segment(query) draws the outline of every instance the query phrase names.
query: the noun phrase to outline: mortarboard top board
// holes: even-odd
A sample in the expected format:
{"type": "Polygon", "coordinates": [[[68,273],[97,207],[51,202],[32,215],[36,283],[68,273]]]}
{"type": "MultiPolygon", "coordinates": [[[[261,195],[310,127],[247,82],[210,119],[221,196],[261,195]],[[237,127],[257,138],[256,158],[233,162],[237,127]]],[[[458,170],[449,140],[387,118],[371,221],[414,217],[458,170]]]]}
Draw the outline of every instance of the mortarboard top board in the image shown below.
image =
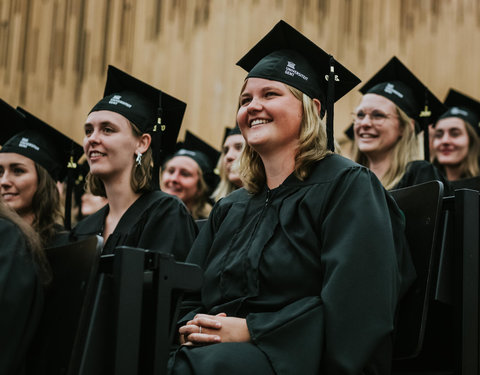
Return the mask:
{"type": "Polygon", "coordinates": [[[320,100],[322,105],[321,118],[327,110],[327,134],[329,141],[329,148],[333,151],[333,103],[342,97],[356,86],[361,81],[357,77],[326,52],[291,26],[282,20],[276,24],[270,32],[264,37],[236,63],[248,72],[247,78],[262,78],[282,82],[298,89],[311,98],[320,100]]]}
{"type": "Polygon", "coordinates": [[[390,59],[388,63],[384,66],[368,81],[358,90],[363,94],[372,93],[380,95],[392,101],[411,118],[419,122],[422,117],[429,117],[429,123],[433,123],[445,110],[444,106],[426,86],[395,56],[390,59]]]}
{"type": "MultiPolygon", "coordinates": [[[[83,153],[83,148],[77,143],[57,130],[25,110],[21,108],[17,108],[17,112],[23,117],[23,121],[17,123],[14,130],[9,123],[5,123],[10,130],[4,132],[2,129],[2,148],[0,152],[8,152],[17,153],[29,158],[46,169],[53,179],[57,181],[61,181],[66,177],[69,164],[77,161],[83,153]],[[8,140],[4,140],[5,134],[12,135],[8,140]]],[[[13,112],[2,105],[2,110],[10,112],[13,117],[13,112]]]]}
{"type": "Polygon", "coordinates": [[[453,89],[450,89],[448,94],[443,104],[449,109],[439,117],[439,120],[443,118],[453,117],[457,117],[462,119],[467,122],[475,129],[476,133],[480,136],[480,102],[472,98],[453,89]]]}
{"type": "Polygon", "coordinates": [[[3,126],[0,132],[0,145],[5,145],[6,141],[16,134],[25,129],[25,116],[18,111],[7,103],[4,100],[0,99],[0,112],[2,116],[2,122],[3,126]]]}

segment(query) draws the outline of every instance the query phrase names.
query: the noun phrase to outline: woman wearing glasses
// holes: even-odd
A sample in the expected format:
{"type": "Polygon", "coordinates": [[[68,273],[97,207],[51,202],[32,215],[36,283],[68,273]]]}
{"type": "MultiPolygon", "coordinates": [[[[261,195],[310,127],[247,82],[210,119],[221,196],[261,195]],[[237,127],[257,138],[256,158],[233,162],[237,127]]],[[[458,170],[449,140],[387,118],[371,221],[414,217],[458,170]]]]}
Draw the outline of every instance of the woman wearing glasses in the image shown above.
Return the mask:
{"type": "Polygon", "coordinates": [[[428,162],[420,160],[421,156],[415,129],[421,118],[425,97],[428,97],[430,118],[441,114],[443,106],[433,95],[395,56],[369,81],[359,90],[364,94],[360,103],[353,115],[353,125],[355,141],[354,154],[355,161],[370,168],[380,180],[385,188],[389,190],[405,187],[433,180],[444,180],[440,172],[428,162]]]}

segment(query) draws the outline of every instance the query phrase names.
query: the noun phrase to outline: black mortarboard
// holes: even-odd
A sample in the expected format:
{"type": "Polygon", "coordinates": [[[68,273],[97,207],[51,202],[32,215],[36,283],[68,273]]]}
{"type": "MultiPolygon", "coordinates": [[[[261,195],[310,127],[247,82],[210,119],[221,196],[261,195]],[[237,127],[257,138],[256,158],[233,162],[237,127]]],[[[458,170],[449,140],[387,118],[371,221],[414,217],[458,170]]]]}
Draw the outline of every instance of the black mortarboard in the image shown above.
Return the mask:
{"type": "Polygon", "coordinates": [[[155,166],[153,180],[154,184],[158,184],[158,168],[164,156],[174,151],[178,135],[186,108],[186,103],[179,100],[137,79],[113,66],[108,65],[107,80],[104,92],[104,97],[94,106],[90,112],[106,110],[121,114],[136,126],[144,133],[152,133],[152,149],[155,166]]]}
{"type": "Polygon", "coordinates": [[[29,158],[46,169],[51,176],[56,181],[62,181],[66,176],[69,164],[76,162],[83,153],[83,148],[77,143],[57,130],[28,112],[21,108],[14,109],[9,106],[2,105],[2,113],[10,113],[7,117],[12,118],[23,119],[23,121],[16,120],[15,126],[8,122],[3,122],[6,128],[2,130],[2,148],[0,152],[8,152],[17,153],[29,158]],[[13,112],[17,112],[21,117],[16,116],[13,112]],[[6,136],[10,136],[9,140],[5,140],[6,136]]]}
{"type": "Polygon", "coordinates": [[[372,93],[380,95],[392,101],[410,117],[417,121],[425,114],[425,105],[431,113],[430,118],[430,124],[443,113],[445,109],[443,105],[427,87],[397,58],[394,55],[387,64],[383,67],[367,82],[358,90],[363,94],[372,93]]]}
{"type": "Polygon", "coordinates": [[[462,119],[470,124],[475,130],[480,137],[480,102],[453,89],[450,89],[448,94],[444,102],[444,105],[449,108],[445,113],[440,116],[439,119],[450,117],[457,117],[462,119]]]}
{"type": "MultiPolygon", "coordinates": [[[[71,195],[73,187],[73,171],[78,167],[76,163],[83,153],[83,148],[73,140],[25,110],[21,108],[17,108],[18,113],[23,117],[23,121],[15,121],[15,128],[9,123],[5,122],[7,129],[2,129],[2,148],[0,152],[7,153],[16,153],[29,158],[43,167],[55,181],[62,181],[67,177],[67,189],[65,205],[65,227],[70,230],[71,220],[70,212],[71,210],[71,195]],[[3,137],[15,133],[12,137],[5,141],[3,137]]],[[[2,105],[2,111],[10,113],[9,118],[21,119],[12,112],[13,109],[7,105],[2,105]]]]}
{"type": "MultiPolygon", "coordinates": [[[[383,67],[366,83],[358,90],[363,94],[371,93],[380,95],[390,100],[394,103],[411,118],[418,122],[420,127],[419,131],[427,129],[428,125],[434,123],[436,120],[446,109],[443,105],[427,87],[395,56],[383,67]]],[[[428,131],[426,131],[424,136],[425,160],[429,160],[428,131]]]]}
{"type": "Polygon", "coordinates": [[[342,97],[361,81],[356,76],[335,60],[327,53],[295,29],[282,20],[244,56],[236,63],[248,72],[247,78],[263,78],[282,82],[298,89],[313,99],[319,99],[322,104],[321,118],[327,110],[327,132],[329,149],[333,150],[333,103],[342,97]]]}
{"type": "Polygon", "coordinates": [[[222,145],[222,149],[225,142],[226,138],[233,135],[237,135],[241,134],[241,132],[237,124],[236,126],[232,128],[226,127],[225,130],[222,145]]]}
{"type": "Polygon", "coordinates": [[[201,170],[205,181],[210,188],[213,190],[218,182],[218,177],[215,175],[214,170],[220,156],[220,152],[187,130],[184,142],[178,144],[177,146],[178,150],[171,157],[180,156],[186,156],[192,158],[199,166],[201,170]]]}

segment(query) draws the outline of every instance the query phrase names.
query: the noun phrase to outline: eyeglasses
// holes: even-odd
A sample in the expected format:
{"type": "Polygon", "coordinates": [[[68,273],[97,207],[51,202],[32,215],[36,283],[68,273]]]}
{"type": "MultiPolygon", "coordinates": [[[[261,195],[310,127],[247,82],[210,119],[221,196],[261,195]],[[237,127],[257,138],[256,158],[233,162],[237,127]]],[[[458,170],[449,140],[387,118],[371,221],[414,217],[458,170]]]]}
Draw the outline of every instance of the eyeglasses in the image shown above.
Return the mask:
{"type": "Polygon", "coordinates": [[[395,118],[399,116],[391,114],[387,114],[381,111],[375,110],[371,112],[370,113],[362,111],[360,111],[352,113],[352,115],[354,123],[358,123],[364,120],[366,116],[369,116],[371,122],[376,125],[380,125],[384,123],[387,119],[391,118],[395,118]]]}

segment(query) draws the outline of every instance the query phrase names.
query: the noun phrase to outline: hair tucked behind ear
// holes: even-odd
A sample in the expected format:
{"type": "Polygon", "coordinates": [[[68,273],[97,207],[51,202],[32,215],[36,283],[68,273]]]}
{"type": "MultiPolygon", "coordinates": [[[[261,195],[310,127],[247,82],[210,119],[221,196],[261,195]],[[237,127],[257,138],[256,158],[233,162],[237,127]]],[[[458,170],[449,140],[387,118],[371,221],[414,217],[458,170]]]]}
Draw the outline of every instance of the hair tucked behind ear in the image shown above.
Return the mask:
{"type": "MultiPolygon", "coordinates": [[[[130,181],[130,185],[133,191],[138,194],[141,194],[152,190],[151,183],[153,164],[152,150],[150,146],[147,151],[142,156],[141,164],[139,165],[135,162],[132,167],[132,171],[130,181]]],[[[106,193],[104,185],[100,178],[88,173],[86,179],[86,190],[90,192],[94,195],[106,197],[106,193]]],[[[132,128],[132,132],[134,136],[139,137],[143,134],[133,123],[129,122],[132,128]]],[[[132,155],[132,159],[136,159],[136,155],[132,155]]]]}
{"type": "MultiPolygon", "coordinates": [[[[297,152],[295,158],[295,167],[294,174],[298,179],[303,180],[307,178],[314,163],[322,159],[332,152],[327,149],[326,126],[320,118],[318,107],[312,99],[297,89],[287,85],[285,85],[298,100],[302,102],[303,111],[297,152]]],[[[250,192],[255,194],[261,191],[266,181],[264,166],[259,154],[251,147],[246,143],[244,149],[239,158],[239,173],[246,189],[250,192]]],[[[247,82],[246,80],[241,91],[242,93],[247,82]]]]}

